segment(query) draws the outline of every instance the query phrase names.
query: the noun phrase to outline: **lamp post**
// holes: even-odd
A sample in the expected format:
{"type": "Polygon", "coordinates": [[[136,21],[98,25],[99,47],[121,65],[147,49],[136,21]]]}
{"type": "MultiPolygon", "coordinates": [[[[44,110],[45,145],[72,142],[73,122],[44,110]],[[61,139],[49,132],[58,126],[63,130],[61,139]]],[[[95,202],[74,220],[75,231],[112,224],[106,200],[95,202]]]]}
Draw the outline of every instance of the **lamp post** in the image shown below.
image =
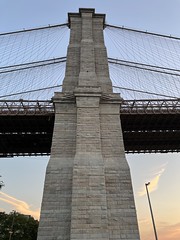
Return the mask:
{"type": "MultiPolygon", "coordinates": [[[[2,181],[0,181],[0,191],[1,189],[4,185],[4,182],[2,181]]],[[[0,177],[1,177],[1,176],[0,175],[0,177]]]]}
{"type": "Polygon", "coordinates": [[[15,211],[13,211],[13,217],[10,231],[9,232],[9,240],[13,239],[12,238],[13,230],[15,218],[15,211]]]}
{"type": "Polygon", "coordinates": [[[145,185],[147,193],[148,200],[150,209],[151,216],[154,230],[155,238],[157,240],[158,240],[157,233],[156,229],[155,224],[153,213],[151,203],[149,194],[148,189],[148,185],[150,185],[150,182],[146,183],[145,184],[145,185]]]}

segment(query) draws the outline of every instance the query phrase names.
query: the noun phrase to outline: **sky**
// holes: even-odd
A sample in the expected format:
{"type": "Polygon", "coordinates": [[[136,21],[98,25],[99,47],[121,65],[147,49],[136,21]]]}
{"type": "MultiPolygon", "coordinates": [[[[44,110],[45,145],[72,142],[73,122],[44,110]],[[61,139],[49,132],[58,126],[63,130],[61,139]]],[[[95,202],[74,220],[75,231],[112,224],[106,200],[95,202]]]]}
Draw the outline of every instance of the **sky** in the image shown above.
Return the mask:
{"type": "MultiPolygon", "coordinates": [[[[95,8],[97,13],[106,13],[106,23],[114,25],[123,25],[132,28],[151,31],[180,37],[180,0],[153,0],[149,1],[145,0],[57,0],[33,0],[29,1],[25,0],[0,0],[0,32],[5,32],[31,28],[67,22],[67,12],[77,12],[79,8],[88,7],[95,8]]],[[[150,240],[154,239],[153,229],[151,219],[145,188],[145,183],[150,182],[149,189],[159,240],[180,240],[180,176],[179,172],[180,166],[180,154],[172,153],[174,154],[144,154],[126,155],[130,166],[138,218],[141,240],[150,240]]],[[[46,165],[48,161],[48,157],[28,157],[24,158],[20,157],[16,158],[0,159],[0,175],[3,175],[0,179],[4,181],[5,185],[0,192],[0,210],[8,212],[14,210],[27,214],[31,214],[38,219],[41,204],[46,165]]]]}

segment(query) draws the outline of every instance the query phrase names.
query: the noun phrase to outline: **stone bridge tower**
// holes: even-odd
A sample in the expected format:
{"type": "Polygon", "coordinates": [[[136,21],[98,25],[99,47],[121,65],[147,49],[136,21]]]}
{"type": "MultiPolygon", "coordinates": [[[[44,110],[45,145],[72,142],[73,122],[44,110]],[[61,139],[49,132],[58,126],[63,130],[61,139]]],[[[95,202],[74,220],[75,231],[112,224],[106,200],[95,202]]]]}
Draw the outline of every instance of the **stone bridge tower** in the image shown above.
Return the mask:
{"type": "Polygon", "coordinates": [[[51,156],[47,168],[42,206],[38,236],[38,240],[126,240],[139,240],[139,235],[133,193],[129,168],[125,156],[120,119],[120,109],[121,99],[119,95],[112,92],[112,85],[109,74],[106,48],[104,44],[103,31],[105,18],[105,14],[96,14],[94,9],[80,9],[78,13],[69,13],[69,26],[71,30],[70,41],[68,48],[67,57],[66,72],[62,92],[57,92],[53,99],[55,107],[55,121],[51,152],[51,156]]]}

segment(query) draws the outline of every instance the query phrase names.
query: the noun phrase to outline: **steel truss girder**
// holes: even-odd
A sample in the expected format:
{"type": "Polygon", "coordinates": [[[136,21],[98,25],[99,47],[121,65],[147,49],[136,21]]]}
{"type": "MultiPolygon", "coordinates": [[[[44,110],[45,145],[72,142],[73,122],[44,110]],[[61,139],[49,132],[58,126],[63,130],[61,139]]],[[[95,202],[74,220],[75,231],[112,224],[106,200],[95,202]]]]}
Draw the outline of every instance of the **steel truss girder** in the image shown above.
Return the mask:
{"type": "MultiPolygon", "coordinates": [[[[163,100],[123,100],[120,109],[120,116],[123,134],[125,149],[126,153],[140,153],[163,152],[180,152],[180,99],[167,100],[163,100]]],[[[51,143],[53,131],[55,111],[52,101],[26,101],[22,100],[16,101],[0,101],[0,157],[35,155],[46,155],[50,154],[51,148],[51,143]]]]}

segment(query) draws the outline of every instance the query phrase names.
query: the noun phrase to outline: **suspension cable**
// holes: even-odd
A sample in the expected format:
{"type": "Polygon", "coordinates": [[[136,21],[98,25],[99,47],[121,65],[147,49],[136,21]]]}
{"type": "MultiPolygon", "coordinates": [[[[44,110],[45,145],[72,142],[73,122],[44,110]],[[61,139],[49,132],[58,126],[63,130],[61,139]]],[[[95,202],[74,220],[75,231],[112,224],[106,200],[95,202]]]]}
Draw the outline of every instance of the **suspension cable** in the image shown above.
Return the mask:
{"type": "Polygon", "coordinates": [[[60,57],[62,58],[57,58],[45,60],[34,62],[21,64],[8,66],[0,67],[0,69],[5,69],[17,67],[20,67],[20,68],[13,69],[2,71],[0,71],[0,74],[8,73],[16,71],[24,70],[28,69],[33,68],[44,66],[60,63],[64,62],[66,61],[66,57],[60,57]],[[21,66],[25,66],[27,67],[22,67],[22,69],[21,66]],[[27,66],[30,65],[32,66],[27,66]],[[35,65],[36,64],[38,65],[35,65]]]}
{"type": "Polygon", "coordinates": [[[5,95],[0,96],[0,98],[9,97],[18,95],[23,94],[35,92],[43,90],[52,89],[58,87],[62,87],[62,85],[55,85],[57,86],[53,86],[42,88],[31,90],[20,92],[11,94],[5,95]]]}
{"type": "Polygon", "coordinates": [[[179,74],[175,73],[168,72],[157,70],[158,69],[167,70],[171,71],[175,71],[180,72],[180,71],[180,70],[172,69],[173,68],[168,68],[157,66],[157,67],[153,65],[144,64],[133,62],[121,60],[112,59],[112,57],[108,62],[112,64],[120,65],[129,67],[134,68],[140,69],[148,71],[151,71],[159,73],[172,75],[175,76],[180,76],[180,73],[179,74]],[[145,68],[147,67],[152,67],[150,68],[145,68]],[[155,69],[156,67],[157,69],[155,69]],[[143,67],[144,66],[146,67],[143,67]]]}
{"type": "Polygon", "coordinates": [[[144,31],[135,29],[129,28],[122,26],[118,26],[107,24],[105,24],[105,27],[115,28],[118,29],[130,31],[140,33],[149,34],[147,35],[152,35],[160,37],[168,38],[178,40],[180,40],[180,37],[176,37],[169,35],[160,34],[152,32],[144,31]]]}
{"type": "Polygon", "coordinates": [[[152,92],[146,91],[135,89],[128,88],[116,86],[111,86],[114,88],[125,90],[137,92],[142,93],[153,95],[164,97],[172,98],[177,99],[179,98],[177,97],[176,97],[168,95],[160,94],[152,92]]]}
{"type": "Polygon", "coordinates": [[[68,27],[68,23],[63,23],[65,24],[50,25],[42,27],[37,28],[25,29],[16,31],[10,32],[1,33],[0,36],[3,36],[8,35],[21,33],[40,30],[51,28],[61,27],[66,26],[68,27]]]}

